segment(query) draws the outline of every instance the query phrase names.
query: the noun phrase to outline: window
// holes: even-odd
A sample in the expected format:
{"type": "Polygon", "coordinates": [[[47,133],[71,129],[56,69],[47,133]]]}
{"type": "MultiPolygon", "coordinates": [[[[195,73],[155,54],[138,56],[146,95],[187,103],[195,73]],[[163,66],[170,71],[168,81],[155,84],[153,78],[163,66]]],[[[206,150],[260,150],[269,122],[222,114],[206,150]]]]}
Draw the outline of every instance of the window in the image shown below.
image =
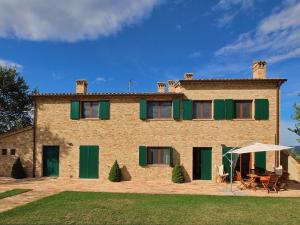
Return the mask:
{"type": "Polygon", "coordinates": [[[7,155],[7,149],[2,149],[2,155],[7,155]]]}
{"type": "Polygon", "coordinates": [[[82,102],[82,118],[98,118],[99,116],[99,103],[97,102],[82,102]]]}
{"type": "Polygon", "coordinates": [[[210,101],[194,101],[193,104],[193,118],[196,119],[211,119],[212,117],[212,102],[210,101]]]}
{"type": "Polygon", "coordinates": [[[235,111],[235,118],[238,119],[251,119],[252,117],[252,101],[250,100],[243,100],[241,101],[234,101],[235,111]]]}
{"type": "Polygon", "coordinates": [[[157,119],[155,118],[161,119],[172,118],[172,102],[166,101],[151,101],[147,103],[147,118],[152,119],[157,119]]]}
{"type": "Polygon", "coordinates": [[[16,149],[11,149],[10,151],[10,155],[15,155],[16,153],[16,149]]]}
{"type": "Polygon", "coordinates": [[[170,148],[166,147],[148,147],[147,150],[147,164],[170,164],[170,156],[171,158],[170,148]]]}

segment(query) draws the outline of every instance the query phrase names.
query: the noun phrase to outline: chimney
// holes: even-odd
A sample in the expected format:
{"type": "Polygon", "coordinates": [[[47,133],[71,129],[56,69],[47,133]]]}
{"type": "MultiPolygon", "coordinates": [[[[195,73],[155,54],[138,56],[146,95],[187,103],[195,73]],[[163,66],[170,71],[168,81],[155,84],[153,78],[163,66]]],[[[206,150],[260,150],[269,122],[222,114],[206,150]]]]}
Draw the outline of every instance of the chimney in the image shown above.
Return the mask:
{"type": "Polygon", "coordinates": [[[168,80],[168,92],[175,92],[175,88],[174,84],[175,84],[174,80],[168,80]]]}
{"type": "Polygon", "coordinates": [[[76,80],[76,94],[86,94],[87,92],[87,80],[76,80]]]}
{"type": "Polygon", "coordinates": [[[253,64],[253,68],[252,66],[253,72],[253,79],[266,79],[266,63],[267,65],[266,61],[254,61],[253,64]]]}
{"type": "Polygon", "coordinates": [[[185,73],[184,76],[184,80],[192,80],[193,78],[193,73],[185,73]]]}
{"type": "Polygon", "coordinates": [[[158,93],[165,93],[166,91],[166,84],[163,82],[159,82],[158,81],[157,86],[158,90],[157,88],[158,93]]]}

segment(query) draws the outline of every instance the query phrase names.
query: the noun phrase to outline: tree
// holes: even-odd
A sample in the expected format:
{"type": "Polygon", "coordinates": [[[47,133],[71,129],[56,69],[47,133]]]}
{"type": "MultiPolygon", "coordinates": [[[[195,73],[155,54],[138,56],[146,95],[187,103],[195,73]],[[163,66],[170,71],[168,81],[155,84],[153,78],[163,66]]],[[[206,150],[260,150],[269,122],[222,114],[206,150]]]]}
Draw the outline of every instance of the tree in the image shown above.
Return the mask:
{"type": "Polygon", "coordinates": [[[182,169],[182,167],[178,161],[173,169],[172,174],[172,181],[175,183],[184,183],[184,177],[182,169]]]}
{"type": "Polygon", "coordinates": [[[117,160],[116,160],[113,165],[110,171],[108,179],[112,182],[120,182],[121,180],[121,171],[118,164],[117,160]]]}
{"type": "Polygon", "coordinates": [[[29,87],[26,83],[22,76],[17,72],[16,68],[4,67],[0,67],[0,134],[12,130],[25,127],[32,124],[33,116],[33,101],[29,91],[29,87]]]}
{"type": "Polygon", "coordinates": [[[11,173],[11,177],[15,178],[16,179],[21,179],[26,178],[26,174],[21,162],[20,158],[18,157],[16,161],[14,162],[11,173]]]}
{"type": "MultiPolygon", "coordinates": [[[[293,117],[297,122],[295,126],[295,128],[291,129],[290,127],[289,130],[293,132],[299,136],[300,136],[300,101],[299,103],[295,103],[294,106],[295,112],[293,117]]],[[[300,143],[300,138],[298,140],[300,143]]],[[[300,97],[300,94],[299,95],[300,97]]]]}

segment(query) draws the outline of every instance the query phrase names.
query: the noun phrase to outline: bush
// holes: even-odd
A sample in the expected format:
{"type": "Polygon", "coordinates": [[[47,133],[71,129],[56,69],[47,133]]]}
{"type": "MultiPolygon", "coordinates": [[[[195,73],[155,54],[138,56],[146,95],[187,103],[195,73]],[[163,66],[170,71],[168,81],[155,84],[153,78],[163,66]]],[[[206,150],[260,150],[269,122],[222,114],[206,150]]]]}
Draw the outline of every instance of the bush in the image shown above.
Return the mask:
{"type": "Polygon", "coordinates": [[[20,158],[18,157],[14,163],[12,169],[11,173],[11,177],[12,177],[16,179],[21,179],[26,178],[26,174],[21,162],[20,158]]]}
{"type": "Polygon", "coordinates": [[[178,161],[173,169],[172,174],[172,181],[175,183],[184,183],[184,178],[183,174],[182,167],[178,161]]]}
{"type": "Polygon", "coordinates": [[[108,179],[112,182],[120,182],[121,180],[121,171],[118,164],[117,160],[116,160],[113,165],[110,171],[108,179]]]}

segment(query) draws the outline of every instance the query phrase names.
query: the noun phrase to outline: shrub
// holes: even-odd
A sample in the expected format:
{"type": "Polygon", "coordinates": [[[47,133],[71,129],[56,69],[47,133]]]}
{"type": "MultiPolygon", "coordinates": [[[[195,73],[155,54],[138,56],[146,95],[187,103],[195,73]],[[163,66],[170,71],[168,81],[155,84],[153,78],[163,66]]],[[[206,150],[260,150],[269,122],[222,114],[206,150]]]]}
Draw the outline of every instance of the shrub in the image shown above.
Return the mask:
{"type": "Polygon", "coordinates": [[[14,163],[12,169],[11,173],[11,177],[12,177],[16,179],[21,179],[26,178],[26,174],[21,162],[20,158],[18,157],[14,163]]]}
{"type": "Polygon", "coordinates": [[[184,183],[184,178],[183,174],[182,167],[178,161],[173,169],[172,174],[172,181],[175,183],[184,183]]]}
{"type": "Polygon", "coordinates": [[[118,164],[117,160],[116,160],[113,165],[110,171],[108,179],[112,182],[120,182],[121,180],[121,171],[118,164]]]}

